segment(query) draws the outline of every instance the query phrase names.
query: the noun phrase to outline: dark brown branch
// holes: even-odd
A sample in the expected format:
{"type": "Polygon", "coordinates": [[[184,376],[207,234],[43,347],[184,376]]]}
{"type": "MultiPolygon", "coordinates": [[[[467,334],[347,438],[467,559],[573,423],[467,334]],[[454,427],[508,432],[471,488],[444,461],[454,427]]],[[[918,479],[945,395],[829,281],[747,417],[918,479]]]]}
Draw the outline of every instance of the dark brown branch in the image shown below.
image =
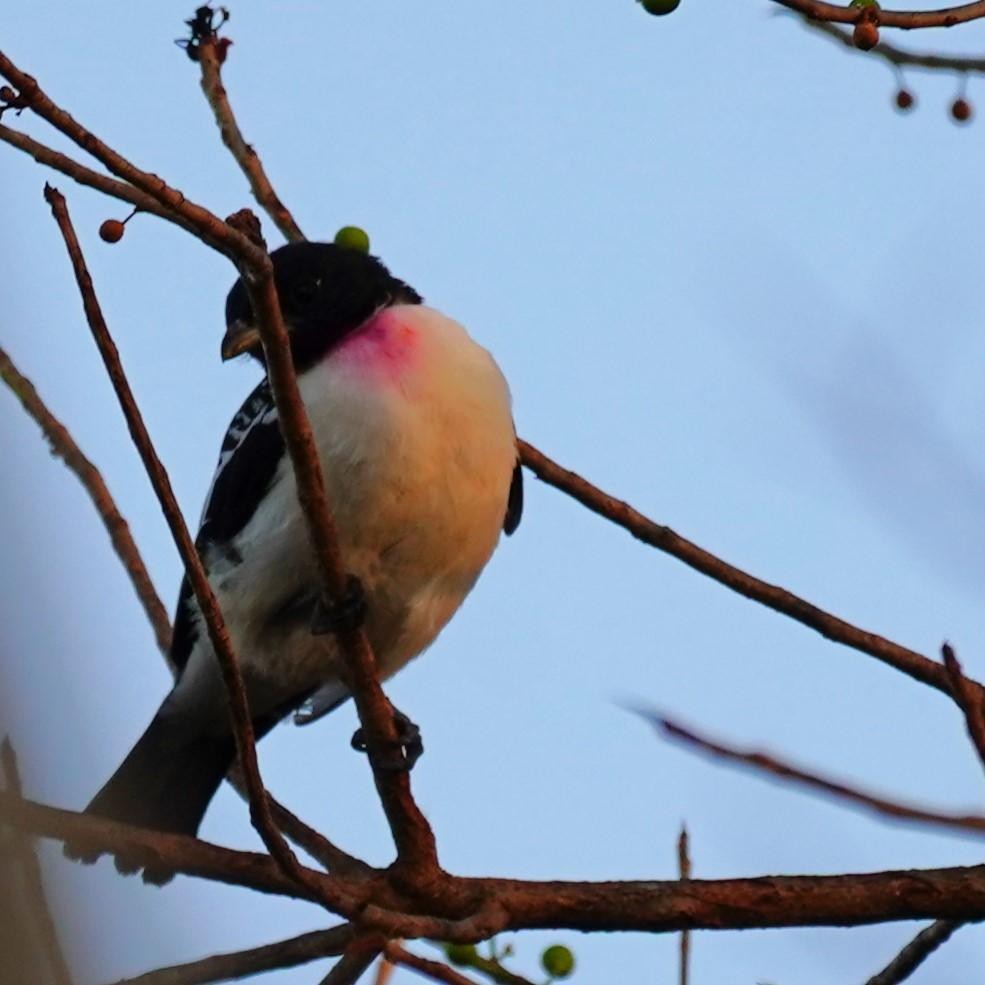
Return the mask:
{"type": "MultiPolygon", "coordinates": [[[[13,829],[10,844],[23,880],[23,891],[20,902],[28,909],[41,940],[44,957],[50,976],[51,985],[72,985],[72,978],[63,953],[45,891],[43,878],[33,839],[22,830],[13,829]]],[[[4,790],[18,797],[22,796],[22,785],[15,751],[9,739],[5,737],[0,745],[0,756],[4,777],[4,790]]]]}
{"type": "MultiPolygon", "coordinates": [[[[346,588],[346,575],[313,434],[298,388],[293,361],[269,263],[264,270],[252,269],[247,282],[263,341],[267,372],[287,447],[295,473],[298,495],[319,569],[322,590],[327,600],[343,598],[346,588]]],[[[364,632],[360,629],[339,634],[351,691],[366,739],[375,784],[397,848],[399,865],[417,880],[430,881],[439,875],[434,834],[411,795],[409,771],[394,768],[393,753],[400,748],[393,708],[381,689],[374,656],[364,632]]]]}
{"type": "Polygon", "coordinates": [[[375,940],[358,939],[351,942],[338,962],[322,980],[321,985],[354,985],[375,960],[382,948],[382,943],[375,940]]]}
{"type": "Polygon", "coordinates": [[[0,124],[0,140],[26,153],[39,163],[52,168],[81,184],[128,203],[147,213],[152,214],[178,225],[187,231],[195,234],[195,227],[185,219],[160,204],[156,199],[127,183],[100,173],[88,168],[66,155],[44,145],[23,133],[0,124]]]}
{"type": "Polygon", "coordinates": [[[201,70],[201,86],[215,117],[223,143],[230,151],[246,177],[254,197],[288,241],[303,241],[305,237],[288,209],[276,193],[254,148],[245,141],[233,113],[221,76],[221,60],[217,51],[217,37],[211,37],[203,40],[197,49],[198,60],[201,70]]]}
{"type": "MultiPolygon", "coordinates": [[[[176,544],[201,612],[227,688],[237,751],[249,794],[251,820],[272,856],[287,874],[305,885],[305,872],[272,819],[257,762],[253,729],[245,687],[222,614],[174,495],[165,469],[157,455],[125,375],[120,358],[105,321],[63,196],[51,186],[45,186],[45,195],[65,242],[82,298],[87,321],[123,411],[130,433],[156,493],[176,544]]],[[[316,884],[306,884],[314,893],[318,892],[316,884]]]]}
{"type": "Polygon", "coordinates": [[[850,787],[840,782],[800,769],[761,752],[736,750],[664,717],[648,712],[641,712],[643,717],[666,735],[715,758],[743,765],[799,784],[869,810],[883,817],[932,825],[967,834],[985,835],[985,816],[943,813],[901,803],[850,787]]]}
{"type": "MultiPolygon", "coordinates": [[[[681,880],[687,880],[691,878],[692,865],[689,850],[689,839],[686,826],[682,824],[677,846],[678,850],[678,873],[681,880]]],[[[679,985],[688,985],[690,976],[690,932],[685,930],[680,934],[679,969],[679,985]]]]}
{"type": "MultiPolygon", "coordinates": [[[[985,17],[985,1],[973,2],[937,10],[917,11],[894,11],[880,8],[878,14],[879,26],[907,29],[950,27],[985,17]]],[[[866,7],[841,6],[819,0],[773,0],[778,4],[798,12],[811,19],[840,23],[854,24],[866,7]]]]}
{"type": "MultiPolygon", "coordinates": [[[[682,537],[666,526],[659,525],[627,504],[605,493],[577,474],[562,467],[522,439],[519,446],[523,463],[540,479],[566,493],[590,510],[620,526],[641,541],[672,556],[723,585],[748,598],[807,626],[829,639],[865,653],[913,678],[950,696],[951,686],[946,670],[941,664],[876,634],[865,631],[827,612],[786,590],[761,580],[731,565],[682,537]]],[[[985,689],[975,682],[976,693],[985,696],[985,689]]]]}
{"type": "MultiPolygon", "coordinates": [[[[825,876],[773,876],[717,880],[610,882],[538,882],[491,878],[449,878],[439,901],[444,917],[416,916],[423,904],[419,900],[412,906],[385,884],[359,886],[310,870],[305,870],[322,897],[331,896],[336,912],[369,925],[381,902],[390,906],[388,935],[472,943],[501,932],[538,929],[663,932],[704,929],[740,929],[804,926],[852,926],[913,919],[985,920],[985,866],[825,876]],[[482,919],[454,919],[473,911],[476,899],[496,900],[496,906],[482,910],[482,919]]],[[[185,874],[283,896],[317,901],[308,890],[285,876],[270,856],[227,849],[185,836],[147,831],[35,803],[0,791],[0,821],[53,839],[80,841],[106,852],[139,853],[151,864],[185,874]]]]}
{"type": "Polygon", "coordinates": [[[418,955],[395,943],[390,943],[384,949],[384,954],[387,960],[393,965],[401,965],[413,969],[426,978],[449,985],[478,985],[473,979],[468,978],[442,962],[428,959],[418,955]]]}
{"type": "Polygon", "coordinates": [[[180,216],[200,239],[233,259],[247,259],[259,268],[269,263],[264,251],[260,250],[246,237],[228,225],[207,209],[188,200],[181,191],[170,186],[159,176],[143,171],[110,147],[53,102],[40,87],[34,78],[17,67],[4,53],[0,51],[0,74],[17,89],[17,105],[29,109],[53,126],[103,165],[107,170],[156,200],[168,212],[180,216]]]}
{"type": "MultiPolygon", "coordinates": [[[[881,40],[868,54],[879,57],[897,68],[911,67],[967,73],[985,73],[985,58],[937,55],[909,51],[881,40]]],[[[803,18],[802,23],[808,28],[830,38],[853,51],[861,53],[855,44],[852,33],[834,26],[828,22],[803,18]]]]}
{"type": "Polygon", "coordinates": [[[985,766],[985,702],[979,689],[964,675],[959,661],[952,647],[946,643],[942,645],[942,655],[945,667],[951,683],[952,694],[964,716],[968,733],[983,766],[985,766]]]}
{"type": "Polygon", "coordinates": [[[963,925],[960,921],[938,920],[918,933],[884,969],[869,979],[865,985],[898,985],[907,979],[933,952],[950,938],[963,925]]]}
{"type": "Polygon", "coordinates": [[[160,650],[167,655],[170,646],[171,628],[167,613],[157,594],[126,521],[119,511],[99,470],[81,451],[66,428],[50,411],[41,399],[32,383],[20,373],[4,350],[0,347],[0,376],[41,429],[51,449],[77,477],[92,501],[108,533],[113,548],[123,565],[152,627],[160,650]]]}
{"type": "Polygon", "coordinates": [[[241,978],[269,971],[295,967],[315,960],[340,954],[353,938],[351,925],[342,925],[330,929],[303,934],[293,938],[239,952],[216,955],[189,963],[159,969],[131,978],[118,981],[115,985],[198,985],[241,978]]]}

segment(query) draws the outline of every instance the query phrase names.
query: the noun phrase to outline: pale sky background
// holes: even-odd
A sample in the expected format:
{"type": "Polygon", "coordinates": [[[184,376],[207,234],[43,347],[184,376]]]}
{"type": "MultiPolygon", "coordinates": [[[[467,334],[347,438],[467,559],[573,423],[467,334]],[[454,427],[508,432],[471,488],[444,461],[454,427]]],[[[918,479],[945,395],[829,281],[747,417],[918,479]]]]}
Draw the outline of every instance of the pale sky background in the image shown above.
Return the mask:
{"type": "MultiPolygon", "coordinates": [[[[809,34],[765,0],[686,0],[671,18],[650,18],[632,0],[306,3],[233,3],[226,82],[243,127],[308,236],[326,239],[347,222],[365,226],[384,261],[493,351],[512,384],[519,432],[550,455],[720,556],[862,625],[930,655],[948,637],[972,674],[985,678],[985,425],[981,183],[985,121],[960,129],[946,115],[958,83],[949,75],[910,74],[918,109],[905,118],[892,110],[893,76],[884,64],[809,34]]],[[[985,783],[956,710],[940,695],[732,594],[528,478],[526,515],[447,632],[388,689],[423,729],[427,748],[413,781],[451,871],[537,878],[674,878],[676,831],[687,820],[698,877],[860,871],[979,863],[983,847],[969,839],[886,824],[756,777],[707,763],[659,740],[618,702],[645,701],[740,744],[764,745],[819,770],[939,808],[983,810],[985,783]]],[[[165,695],[169,679],[132,592],[86,497],[9,395],[0,395],[4,458],[0,511],[4,725],[19,751],[29,795],[80,809],[123,757],[165,695]]],[[[224,297],[235,275],[226,260],[155,218],[137,218],[115,248],[97,239],[98,224],[127,210],[56,176],[72,208],[113,333],[182,506],[195,523],[227,421],[258,375],[250,364],[219,364],[224,297]]],[[[173,44],[195,3],[49,2],[4,13],[1,46],[90,128],[221,215],[252,203],[245,182],[220,143],[193,66],[173,44]]],[[[181,576],[179,562],[88,335],[66,257],[40,191],[48,173],[0,146],[0,340],[105,474],[170,608],[181,576]]],[[[44,865],[79,985],[95,985],[166,964],[269,942],[329,923],[315,907],[180,877],[163,891],[118,877],[109,862],[81,869],[46,844],[44,865]]],[[[349,850],[386,864],[392,851],[365,761],[347,748],[355,717],[349,707],[309,730],[283,726],[260,746],[262,770],[277,796],[349,850]]],[[[702,933],[693,939],[693,983],[824,985],[865,981],[920,927],[900,924],[867,929],[702,933]]],[[[515,969],[538,980],[537,954],[555,940],[576,950],[579,984],[673,981],[676,937],[555,932],[515,936],[515,969]]],[[[966,985],[985,957],[985,929],[964,929],[912,979],[918,985],[966,985]]],[[[244,805],[226,788],[212,805],[201,834],[226,845],[257,848],[244,805]]],[[[921,49],[981,52],[985,28],[890,36],[921,49]]],[[[329,962],[262,978],[276,985],[318,982],[329,962]]],[[[66,146],[36,120],[8,115],[4,122],[66,146]]]]}

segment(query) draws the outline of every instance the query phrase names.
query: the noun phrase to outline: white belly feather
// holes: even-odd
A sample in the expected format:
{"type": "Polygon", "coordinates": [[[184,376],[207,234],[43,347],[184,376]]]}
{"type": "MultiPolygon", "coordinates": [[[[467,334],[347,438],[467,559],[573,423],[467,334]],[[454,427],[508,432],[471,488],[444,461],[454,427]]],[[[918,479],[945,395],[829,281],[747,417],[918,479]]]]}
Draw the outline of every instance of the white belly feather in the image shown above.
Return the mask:
{"type": "MultiPolygon", "coordinates": [[[[432,309],[414,305],[385,309],[298,381],[316,439],[345,565],[366,588],[368,607],[366,628],[383,677],[393,673],[430,644],[466,596],[493,551],[503,525],[516,451],[508,388],[491,355],[472,341],[461,326],[432,309]]],[[[334,637],[311,635],[308,628],[318,584],[290,463],[285,458],[265,499],[224,555],[209,559],[210,578],[228,622],[257,714],[305,689],[323,685],[336,677],[334,637]]],[[[199,676],[214,659],[208,647],[198,644],[178,690],[199,676]]]]}

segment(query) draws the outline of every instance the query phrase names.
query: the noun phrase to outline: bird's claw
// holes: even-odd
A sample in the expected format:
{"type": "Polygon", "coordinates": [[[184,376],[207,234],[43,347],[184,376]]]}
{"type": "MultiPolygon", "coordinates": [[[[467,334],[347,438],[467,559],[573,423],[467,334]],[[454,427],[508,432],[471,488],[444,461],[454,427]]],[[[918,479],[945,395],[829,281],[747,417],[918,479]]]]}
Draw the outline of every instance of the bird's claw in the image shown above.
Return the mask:
{"type": "Polygon", "coordinates": [[[361,627],[365,619],[367,608],[365,591],[359,579],[350,573],[347,577],[344,593],[339,599],[331,602],[320,597],[315,603],[311,624],[312,635],[336,634],[342,632],[353,632],[361,627]]]}
{"type": "MultiPolygon", "coordinates": [[[[376,768],[394,772],[409,772],[423,753],[423,743],[420,728],[410,719],[400,711],[394,709],[394,718],[397,730],[397,738],[392,759],[388,754],[387,761],[374,763],[376,768]]],[[[351,738],[352,749],[366,753],[368,749],[362,728],[358,728],[351,738]]]]}

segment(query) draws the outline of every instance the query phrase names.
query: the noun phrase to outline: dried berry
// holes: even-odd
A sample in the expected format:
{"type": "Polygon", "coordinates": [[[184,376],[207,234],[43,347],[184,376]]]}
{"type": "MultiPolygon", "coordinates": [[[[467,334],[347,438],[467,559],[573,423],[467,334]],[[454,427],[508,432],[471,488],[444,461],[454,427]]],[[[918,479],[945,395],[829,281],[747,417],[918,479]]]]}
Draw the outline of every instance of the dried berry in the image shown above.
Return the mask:
{"type": "Polygon", "coordinates": [[[950,110],[951,116],[956,122],[963,123],[969,122],[973,114],[973,110],[971,105],[965,98],[956,98],[952,104],[950,110]]]}
{"type": "Polygon", "coordinates": [[[915,101],[914,96],[908,90],[900,88],[895,95],[895,104],[898,109],[903,112],[907,112],[913,108],[915,101]]]}
{"type": "Polygon", "coordinates": [[[853,38],[854,44],[858,49],[867,51],[875,47],[879,42],[879,33],[876,21],[872,17],[867,17],[856,22],[854,29],[853,38]]]}
{"type": "Polygon", "coordinates": [[[115,243],[120,241],[124,235],[125,229],[124,222],[114,219],[107,219],[99,226],[99,235],[102,240],[108,243],[115,243]]]}

